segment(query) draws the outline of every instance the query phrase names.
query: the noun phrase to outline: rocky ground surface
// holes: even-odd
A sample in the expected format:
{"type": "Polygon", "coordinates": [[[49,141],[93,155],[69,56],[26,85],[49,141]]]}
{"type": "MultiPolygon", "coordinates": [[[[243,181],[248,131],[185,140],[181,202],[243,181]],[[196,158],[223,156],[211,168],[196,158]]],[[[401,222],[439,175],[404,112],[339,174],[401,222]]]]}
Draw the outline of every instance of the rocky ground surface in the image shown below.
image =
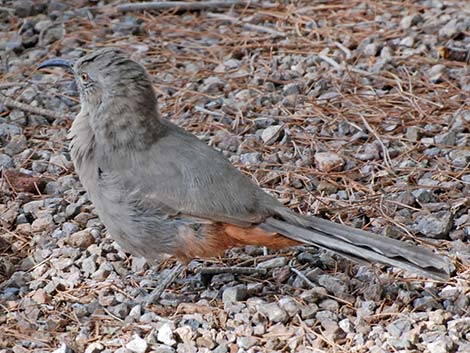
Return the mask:
{"type": "Polygon", "coordinates": [[[470,97],[470,6],[468,1],[262,1],[249,5],[184,12],[174,10],[122,12],[117,1],[4,1],[0,9],[0,353],[47,352],[126,353],[225,352],[470,352],[470,218],[468,197],[470,193],[470,97]],[[276,253],[253,247],[228,251],[224,257],[208,261],[193,261],[162,295],[160,302],[146,308],[139,302],[176,264],[171,259],[151,267],[142,259],[125,254],[104,230],[73,170],[66,138],[71,119],[79,108],[76,86],[69,75],[60,70],[36,71],[34,67],[44,59],[59,56],[75,60],[94,48],[111,45],[125,48],[150,71],[164,117],[188,129],[219,150],[263,187],[293,209],[431,247],[448,256],[456,271],[447,283],[420,280],[390,268],[359,265],[314,248],[299,247],[276,253]],[[214,267],[219,273],[212,275],[199,273],[202,267],[214,267]],[[246,273],[228,271],[233,266],[246,268],[246,273]]]}

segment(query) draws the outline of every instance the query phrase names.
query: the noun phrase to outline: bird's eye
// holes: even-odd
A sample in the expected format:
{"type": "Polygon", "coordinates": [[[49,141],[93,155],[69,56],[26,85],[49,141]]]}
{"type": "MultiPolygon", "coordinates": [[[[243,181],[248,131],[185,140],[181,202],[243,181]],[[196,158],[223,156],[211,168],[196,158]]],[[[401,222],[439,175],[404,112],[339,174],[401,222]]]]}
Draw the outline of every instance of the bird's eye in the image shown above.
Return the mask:
{"type": "Polygon", "coordinates": [[[82,82],[87,83],[89,81],[89,77],[88,74],[84,73],[81,73],[80,77],[81,77],[82,82]]]}

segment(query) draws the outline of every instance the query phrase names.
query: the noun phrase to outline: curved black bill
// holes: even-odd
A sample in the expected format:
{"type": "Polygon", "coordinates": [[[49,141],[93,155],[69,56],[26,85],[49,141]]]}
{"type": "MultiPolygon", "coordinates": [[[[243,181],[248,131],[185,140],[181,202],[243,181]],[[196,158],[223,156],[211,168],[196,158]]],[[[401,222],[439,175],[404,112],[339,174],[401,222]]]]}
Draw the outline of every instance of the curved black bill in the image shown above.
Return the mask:
{"type": "Polygon", "coordinates": [[[39,65],[38,65],[37,69],[41,69],[49,67],[61,67],[66,68],[66,69],[71,71],[73,66],[72,62],[69,61],[64,59],[58,58],[53,58],[55,59],[50,59],[43,62],[39,65]]]}

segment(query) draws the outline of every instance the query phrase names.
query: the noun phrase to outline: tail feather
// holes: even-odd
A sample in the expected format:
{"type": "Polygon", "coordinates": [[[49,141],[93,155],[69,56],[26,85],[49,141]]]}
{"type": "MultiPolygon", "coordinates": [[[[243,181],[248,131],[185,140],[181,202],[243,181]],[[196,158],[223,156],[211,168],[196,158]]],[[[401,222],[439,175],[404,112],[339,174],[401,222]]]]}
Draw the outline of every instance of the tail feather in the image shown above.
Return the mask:
{"type": "Polygon", "coordinates": [[[265,230],[277,232],[291,239],[326,249],[348,258],[359,260],[365,260],[394,266],[427,278],[445,281],[449,278],[449,271],[447,262],[441,257],[426,248],[409,244],[398,240],[374,234],[358,229],[346,226],[315,217],[305,217],[295,214],[296,219],[292,222],[283,221],[270,217],[260,227],[265,230]]]}

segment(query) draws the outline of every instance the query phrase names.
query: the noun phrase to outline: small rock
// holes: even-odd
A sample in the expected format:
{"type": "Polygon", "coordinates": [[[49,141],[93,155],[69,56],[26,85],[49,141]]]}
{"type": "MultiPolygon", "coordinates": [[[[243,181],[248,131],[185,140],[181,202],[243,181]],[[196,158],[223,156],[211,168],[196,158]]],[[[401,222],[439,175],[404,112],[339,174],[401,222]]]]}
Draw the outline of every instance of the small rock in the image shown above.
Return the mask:
{"type": "Polygon", "coordinates": [[[330,332],[334,332],[338,330],[339,326],[337,322],[337,318],[335,314],[329,311],[324,310],[326,311],[318,311],[315,317],[320,323],[324,329],[330,332]]]}
{"type": "Polygon", "coordinates": [[[406,332],[410,331],[412,326],[412,325],[411,321],[407,318],[400,318],[388,324],[386,328],[388,333],[392,336],[397,338],[401,336],[406,332]]]}
{"type": "Polygon", "coordinates": [[[151,312],[144,312],[146,313],[142,314],[139,321],[143,324],[148,324],[157,321],[157,318],[155,313],[151,312]]]}
{"type": "Polygon", "coordinates": [[[32,164],[32,170],[37,173],[43,173],[47,170],[48,166],[48,162],[46,161],[38,160],[40,161],[33,161],[32,164]]]}
{"type": "Polygon", "coordinates": [[[95,242],[95,240],[88,229],[86,229],[75,233],[68,237],[67,242],[69,244],[72,246],[77,247],[81,249],[85,249],[89,246],[95,242]]]}
{"type": "Polygon", "coordinates": [[[373,315],[374,312],[376,307],[376,303],[375,302],[370,300],[366,300],[361,302],[361,306],[357,309],[356,314],[357,312],[357,317],[361,318],[373,315]]]}
{"type": "MultiPolygon", "coordinates": [[[[452,163],[455,167],[459,167],[463,168],[466,167],[470,160],[470,151],[461,150],[459,149],[454,149],[456,150],[452,150],[449,154],[450,159],[451,157],[452,163]]],[[[464,179],[465,175],[461,178],[464,179]]]]}
{"type": "Polygon", "coordinates": [[[45,45],[50,44],[63,38],[65,34],[65,28],[63,24],[59,24],[54,26],[50,27],[45,30],[40,38],[42,38],[42,40],[41,44],[45,45]]]}
{"type": "Polygon", "coordinates": [[[284,297],[279,300],[279,304],[283,310],[285,310],[290,317],[294,317],[296,315],[300,312],[300,308],[298,303],[296,301],[289,297],[284,297]]]}
{"type": "Polygon", "coordinates": [[[97,266],[96,262],[97,256],[95,255],[91,255],[83,260],[82,262],[82,266],[81,266],[83,271],[86,275],[90,275],[96,271],[97,270],[97,266]]]}
{"type": "Polygon", "coordinates": [[[324,299],[319,305],[322,309],[334,312],[338,310],[339,308],[339,303],[336,301],[332,299],[324,299]]]}
{"type": "Polygon", "coordinates": [[[129,350],[129,349],[121,347],[121,348],[116,349],[114,352],[115,353],[131,353],[133,352],[129,350]]]}
{"type": "Polygon", "coordinates": [[[135,321],[139,321],[141,317],[142,307],[142,306],[138,304],[138,305],[133,306],[130,311],[128,315],[128,317],[129,317],[135,320],[135,321]]]}
{"type": "Polygon", "coordinates": [[[241,90],[234,95],[235,99],[239,101],[249,101],[253,96],[255,92],[249,89],[244,89],[242,90],[241,90]]]}
{"type": "Polygon", "coordinates": [[[60,185],[60,184],[54,181],[51,181],[47,183],[45,189],[45,193],[49,195],[58,195],[62,193],[63,191],[63,190],[60,185]]]}
{"type": "Polygon", "coordinates": [[[445,133],[437,135],[434,138],[436,144],[444,145],[449,146],[454,146],[456,143],[457,137],[455,131],[450,131],[445,133]]]}
{"type": "Polygon", "coordinates": [[[59,175],[63,172],[68,169],[67,166],[67,162],[64,157],[65,156],[59,155],[52,155],[49,161],[48,168],[48,172],[52,174],[59,175]]]}
{"type": "Polygon", "coordinates": [[[229,71],[234,70],[240,67],[241,63],[242,62],[236,59],[230,59],[226,60],[217,66],[214,70],[214,72],[219,73],[221,73],[229,71]]]}
{"type": "Polygon", "coordinates": [[[40,288],[35,292],[31,298],[32,299],[38,304],[44,304],[49,303],[51,298],[44,290],[45,289],[40,288]]]}
{"type": "Polygon", "coordinates": [[[147,351],[148,345],[146,341],[137,335],[134,335],[132,340],[128,342],[125,346],[126,348],[135,353],[144,353],[147,351]]]}
{"type": "Polygon", "coordinates": [[[439,296],[445,299],[446,299],[456,300],[460,293],[461,292],[459,288],[455,287],[456,286],[447,285],[440,291],[439,296]]]}
{"type": "Polygon", "coordinates": [[[270,145],[276,141],[277,141],[281,134],[282,130],[282,125],[272,125],[263,130],[261,136],[262,139],[265,144],[270,145]]]}
{"type": "Polygon", "coordinates": [[[309,303],[314,303],[318,302],[319,299],[322,299],[328,296],[327,290],[325,288],[321,287],[316,287],[311,289],[310,289],[303,292],[300,296],[301,299],[304,300],[309,303]]]}
{"type": "Polygon", "coordinates": [[[253,283],[248,283],[247,286],[247,296],[252,296],[262,291],[264,287],[263,283],[257,282],[253,283]]]}
{"type": "Polygon", "coordinates": [[[74,315],[78,316],[76,317],[79,318],[83,318],[89,315],[90,314],[86,306],[80,303],[73,303],[71,306],[73,310],[74,315]]]}
{"type": "Polygon", "coordinates": [[[9,156],[5,154],[0,154],[0,170],[5,169],[13,168],[14,166],[13,159],[9,156]]]}
{"type": "Polygon", "coordinates": [[[355,331],[354,326],[348,318],[346,318],[338,322],[339,327],[346,333],[354,333],[355,331]]]}
{"type": "Polygon", "coordinates": [[[413,305],[415,309],[420,311],[424,311],[437,308],[440,308],[440,305],[433,296],[425,296],[416,299],[413,301],[413,305]]]}
{"type": "Polygon", "coordinates": [[[334,153],[328,152],[316,152],[315,157],[316,164],[319,170],[325,172],[330,172],[341,171],[345,163],[342,157],[334,153]]]}
{"type": "Polygon", "coordinates": [[[412,194],[417,201],[421,203],[429,203],[432,199],[432,195],[428,189],[418,189],[412,191],[412,194]]]}
{"type": "Polygon", "coordinates": [[[143,257],[133,256],[132,259],[131,267],[131,271],[134,272],[138,273],[144,271],[148,268],[148,264],[145,258],[143,257]]]}
{"type": "Polygon", "coordinates": [[[434,145],[434,138],[430,137],[422,137],[420,141],[424,146],[428,147],[432,145],[434,145]]]}
{"type": "Polygon", "coordinates": [[[165,345],[160,345],[151,352],[156,353],[173,353],[176,351],[173,348],[165,345]]]}
{"type": "Polygon", "coordinates": [[[253,337],[238,337],[237,340],[237,346],[243,349],[248,349],[256,345],[258,342],[257,338],[253,337]]]}
{"type": "Polygon", "coordinates": [[[407,29],[418,24],[418,23],[422,22],[423,19],[421,15],[417,13],[415,14],[413,14],[403,17],[401,21],[400,20],[400,25],[403,29],[407,29]]]}
{"type": "Polygon", "coordinates": [[[444,38],[445,39],[449,39],[457,35],[461,31],[459,26],[458,19],[454,18],[453,18],[445,24],[438,32],[439,36],[444,38]]]}
{"type": "Polygon", "coordinates": [[[466,336],[467,340],[469,335],[470,335],[470,317],[464,317],[456,319],[455,319],[448,322],[447,324],[449,335],[449,337],[457,341],[458,340],[465,339],[466,336]]]}
{"type": "Polygon", "coordinates": [[[281,104],[286,107],[296,107],[296,105],[302,102],[302,96],[294,94],[290,95],[288,95],[284,97],[281,101],[281,104]]]}
{"type": "Polygon", "coordinates": [[[110,308],[110,311],[116,316],[122,319],[125,319],[129,313],[130,309],[129,310],[129,305],[125,303],[120,303],[110,308]]]}
{"type": "Polygon", "coordinates": [[[203,335],[197,338],[196,340],[196,344],[198,347],[202,347],[207,348],[211,350],[216,346],[216,344],[212,338],[210,334],[210,331],[206,330],[204,330],[203,335]]]}
{"type": "Polygon", "coordinates": [[[206,78],[203,82],[203,84],[199,87],[199,91],[202,92],[211,94],[215,94],[220,93],[220,91],[224,88],[226,83],[220,79],[221,78],[214,76],[213,76],[206,78]]]}
{"type": "Polygon", "coordinates": [[[41,20],[43,21],[38,21],[34,26],[34,30],[39,33],[46,30],[48,27],[52,26],[52,21],[50,20],[41,20]]]}
{"type": "Polygon", "coordinates": [[[287,321],[289,317],[285,311],[279,307],[277,303],[268,303],[266,304],[262,304],[258,306],[258,308],[259,312],[267,317],[271,322],[276,323],[280,322],[282,323],[287,321]]]}
{"type": "Polygon", "coordinates": [[[55,353],[73,353],[72,349],[68,347],[65,343],[62,343],[62,344],[59,348],[52,352],[55,353]]]}
{"type": "Polygon", "coordinates": [[[420,137],[421,133],[421,129],[415,126],[411,126],[406,129],[406,138],[411,141],[413,142],[417,142],[420,137]]]}
{"type": "Polygon", "coordinates": [[[318,277],[318,283],[322,286],[328,291],[338,297],[342,297],[344,294],[348,292],[348,286],[342,281],[340,279],[330,275],[322,275],[318,277]]]}
{"type": "Polygon", "coordinates": [[[28,103],[32,103],[32,102],[36,97],[38,94],[37,90],[36,90],[33,85],[32,87],[29,87],[23,91],[21,95],[22,99],[28,103]]]}
{"type": "Polygon", "coordinates": [[[70,222],[66,222],[62,224],[62,229],[64,237],[65,236],[69,236],[79,231],[79,227],[75,224],[70,222]]]}
{"type": "Polygon", "coordinates": [[[307,320],[314,318],[316,314],[319,310],[318,306],[316,304],[310,303],[312,304],[303,305],[301,308],[301,315],[302,319],[307,320]]]}
{"type": "Polygon", "coordinates": [[[445,65],[441,64],[437,64],[430,68],[427,72],[427,74],[431,82],[436,83],[442,82],[443,79],[447,71],[447,69],[445,65]]]}
{"type": "Polygon", "coordinates": [[[213,353],[228,353],[229,351],[229,350],[226,344],[219,344],[213,351],[213,353]]]}
{"type": "Polygon", "coordinates": [[[429,352],[430,353],[443,353],[452,352],[454,347],[454,344],[451,338],[443,335],[440,335],[439,337],[432,342],[428,343],[426,347],[429,352]]]}
{"type": "Polygon", "coordinates": [[[257,152],[252,152],[250,153],[245,153],[240,155],[240,161],[242,164],[249,165],[255,165],[259,164],[262,160],[261,153],[257,152]]]}
{"type": "Polygon", "coordinates": [[[415,40],[413,36],[408,36],[404,38],[400,41],[400,46],[408,48],[412,48],[415,42],[415,40]]]}
{"type": "MultiPolygon", "coordinates": [[[[21,218],[21,213],[19,216],[20,203],[18,202],[12,202],[8,203],[8,207],[7,208],[5,204],[0,203],[0,221],[8,224],[12,224],[15,220],[21,218]]],[[[1,237],[0,237],[1,240],[3,238],[1,237]]]]}
{"type": "Polygon", "coordinates": [[[193,331],[191,327],[187,325],[186,325],[176,328],[174,331],[179,338],[184,342],[191,342],[193,339],[193,331]]]}
{"type": "Polygon", "coordinates": [[[16,232],[20,233],[18,234],[23,234],[27,235],[32,233],[32,227],[29,223],[25,223],[23,224],[19,224],[16,229],[16,232]]]}
{"type": "Polygon", "coordinates": [[[33,2],[29,0],[17,0],[12,3],[12,6],[15,11],[15,15],[22,18],[30,16],[32,12],[33,6],[33,2]]]}
{"type": "MultiPolygon", "coordinates": [[[[16,125],[3,123],[0,123],[0,142],[4,142],[3,141],[2,139],[6,138],[9,136],[18,135],[22,135],[22,129],[16,125]]],[[[13,118],[12,115],[14,115],[14,112],[18,112],[14,110],[10,113],[10,117],[13,118]]]]}
{"type": "Polygon", "coordinates": [[[227,288],[223,291],[222,298],[223,302],[233,302],[242,301],[246,299],[247,295],[247,286],[243,284],[242,284],[227,288]]]}
{"type": "Polygon", "coordinates": [[[81,206],[73,203],[68,205],[67,206],[65,210],[65,217],[68,219],[72,218],[79,214],[81,209],[81,206]]]}
{"type": "Polygon", "coordinates": [[[0,50],[7,52],[13,52],[19,55],[22,51],[23,53],[24,48],[22,40],[22,37],[16,33],[11,36],[10,36],[9,40],[0,42],[0,50]]]}
{"type": "Polygon", "coordinates": [[[293,95],[297,95],[301,93],[302,91],[302,85],[299,83],[292,83],[285,85],[283,88],[283,95],[286,96],[293,95]]]}
{"type": "Polygon", "coordinates": [[[382,45],[374,42],[375,43],[370,43],[364,46],[363,48],[363,52],[365,56],[375,56],[379,53],[382,48],[382,45]]]}
{"type": "Polygon", "coordinates": [[[104,346],[100,343],[96,342],[92,342],[85,350],[84,353],[99,353],[103,351],[104,350],[104,346]]]}
{"type": "Polygon", "coordinates": [[[441,239],[447,237],[452,227],[453,223],[453,216],[451,212],[447,211],[442,211],[429,214],[421,215],[416,226],[416,230],[428,237],[436,239],[441,239]]]}
{"type": "Polygon", "coordinates": [[[49,215],[49,217],[37,218],[39,219],[34,220],[32,224],[31,225],[31,230],[34,232],[42,232],[47,230],[51,230],[54,228],[54,224],[52,218],[53,217],[49,215]]]}
{"type": "Polygon", "coordinates": [[[163,343],[169,346],[173,346],[177,343],[176,342],[173,336],[173,330],[170,324],[166,323],[164,323],[159,329],[158,331],[157,338],[158,341],[163,343]]]}

